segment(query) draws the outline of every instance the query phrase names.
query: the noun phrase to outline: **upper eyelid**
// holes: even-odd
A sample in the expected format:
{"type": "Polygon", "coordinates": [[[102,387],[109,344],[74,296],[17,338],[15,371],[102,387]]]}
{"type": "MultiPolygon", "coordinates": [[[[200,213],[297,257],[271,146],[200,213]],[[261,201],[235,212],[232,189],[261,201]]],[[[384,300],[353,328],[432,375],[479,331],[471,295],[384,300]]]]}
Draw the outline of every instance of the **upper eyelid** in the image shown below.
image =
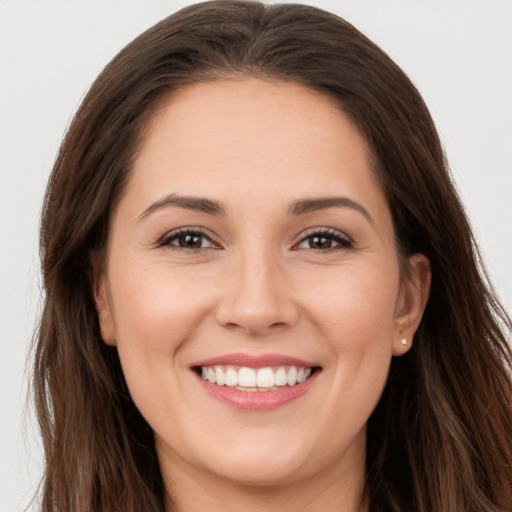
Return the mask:
{"type": "Polygon", "coordinates": [[[204,237],[208,240],[213,244],[220,245],[215,239],[212,235],[208,234],[203,228],[191,226],[191,227],[178,228],[165,233],[163,236],[158,239],[157,244],[158,246],[162,246],[172,239],[176,237],[184,234],[191,233],[198,234],[204,237]]]}
{"type": "Polygon", "coordinates": [[[302,232],[298,237],[299,242],[313,235],[318,234],[334,236],[345,239],[348,241],[353,242],[352,238],[342,231],[333,228],[323,227],[313,227],[315,228],[310,228],[302,232]]]}
{"type": "Polygon", "coordinates": [[[307,252],[324,253],[339,249],[351,249],[355,248],[355,244],[352,238],[347,235],[343,232],[332,228],[312,228],[301,234],[299,239],[292,245],[291,250],[299,250],[301,249],[307,252]],[[337,245],[327,249],[309,248],[304,248],[298,247],[314,235],[326,236],[336,241],[337,245]]]}

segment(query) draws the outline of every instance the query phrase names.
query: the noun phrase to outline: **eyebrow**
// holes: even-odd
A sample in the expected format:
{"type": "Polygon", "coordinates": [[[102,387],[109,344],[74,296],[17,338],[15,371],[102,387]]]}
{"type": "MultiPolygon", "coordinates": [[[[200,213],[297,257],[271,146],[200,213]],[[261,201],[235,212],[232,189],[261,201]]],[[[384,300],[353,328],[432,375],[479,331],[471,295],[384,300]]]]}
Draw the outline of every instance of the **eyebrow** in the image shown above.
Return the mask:
{"type": "Polygon", "coordinates": [[[212,200],[204,198],[187,196],[179,196],[175,194],[170,195],[165,197],[152,204],[138,216],[138,220],[140,221],[144,219],[154,212],[161,209],[171,206],[176,206],[190,210],[201,212],[211,215],[225,215],[225,210],[221,204],[212,200]]]}
{"type": "MultiPolygon", "coordinates": [[[[171,194],[150,205],[146,210],[139,215],[138,220],[141,221],[156,211],[171,206],[175,206],[216,216],[221,215],[225,215],[225,210],[221,203],[210,199],[190,196],[179,196],[175,194],[171,194]]],[[[360,204],[346,197],[333,196],[332,197],[307,198],[295,200],[290,206],[288,211],[292,215],[300,215],[334,207],[341,207],[350,208],[359,212],[374,226],[374,221],[368,211],[360,204]]]]}
{"type": "Polygon", "coordinates": [[[294,215],[299,215],[325,209],[335,207],[341,207],[350,208],[359,212],[374,226],[374,220],[366,209],[360,204],[346,197],[332,196],[334,197],[306,198],[297,200],[292,203],[289,209],[289,212],[294,215]]]}

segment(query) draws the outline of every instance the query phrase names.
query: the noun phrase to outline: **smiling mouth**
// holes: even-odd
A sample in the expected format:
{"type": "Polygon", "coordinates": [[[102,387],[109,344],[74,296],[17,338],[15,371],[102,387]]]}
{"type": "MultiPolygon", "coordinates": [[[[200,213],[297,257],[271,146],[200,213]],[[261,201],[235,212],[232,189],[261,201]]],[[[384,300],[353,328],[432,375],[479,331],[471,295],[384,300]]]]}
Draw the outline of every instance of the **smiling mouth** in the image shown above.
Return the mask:
{"type": "Polygon", "coordinates": [[[210,366],[200,366],[193,368],[203,380],[208,382],[217,386],[223,386],[241,391],[254,392],[276,391],[294,387],[306,381],[316,372],[321,369],[318,367],[305,367],[289,365],[284,366],[253,368],[243,366],[217,365],[210,366]]]}

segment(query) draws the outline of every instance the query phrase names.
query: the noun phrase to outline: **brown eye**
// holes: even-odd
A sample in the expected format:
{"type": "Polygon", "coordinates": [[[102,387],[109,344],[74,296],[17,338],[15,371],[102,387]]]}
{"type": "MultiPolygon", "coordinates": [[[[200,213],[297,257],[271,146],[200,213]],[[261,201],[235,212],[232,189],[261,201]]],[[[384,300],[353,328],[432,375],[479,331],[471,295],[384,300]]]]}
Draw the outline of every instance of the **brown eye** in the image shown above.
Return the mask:
{"type": "Polygon", "coordinates": [[[163,240],[160,245],[165,246],[177,247],[178,248],[195,250],[213,247],[214,245],[210,238],[201,232],[191,231],[184,231],[178,233],[172,234],[163,240]]]}
{"type": "Polygon", "coordinates": [[[185,235],[179,235],[176,239],[177,245],[184,248],[201,248],[203,241],[203,236],[198,234],[187,234],[185,235]]]}
{"type": "Polygon", "coordinates": [[[321,236],[313,235],[315,236],[308,237],[308,239],[309,247],[313,249],[327,249],[332,247],[333,243],[333,239],[325,236],[321,236]]]}
{"type": "Polygon", "coordinates": [[[352,247],[352,242],[340,233],[336,232],[327,231],[325,232],[319,232],[313,233],[303,238],[297,246],[300,249],[305,249],[323,251],[338,249],[343,249],[352,247]]]}

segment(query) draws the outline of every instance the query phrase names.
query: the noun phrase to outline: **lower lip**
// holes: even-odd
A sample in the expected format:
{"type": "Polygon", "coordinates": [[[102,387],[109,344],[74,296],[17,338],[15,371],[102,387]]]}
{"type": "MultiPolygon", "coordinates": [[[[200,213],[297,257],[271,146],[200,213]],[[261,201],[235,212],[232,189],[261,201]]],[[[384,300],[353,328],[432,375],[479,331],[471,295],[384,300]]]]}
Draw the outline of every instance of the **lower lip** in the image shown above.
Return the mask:
{"type": "Polygon", "coordinates": [[[262,411],[273,410],[301,397],[307,392],[316,379],[319,372],[315,371],[307,380],[294,386],[281,388],[282,389],[271,391],[242,391],[225,386],[219,386],[203,379],[199,375],[198,378],[206,391],[214,398],[228,405],[237,409],[252,411],[262,411]]]}

